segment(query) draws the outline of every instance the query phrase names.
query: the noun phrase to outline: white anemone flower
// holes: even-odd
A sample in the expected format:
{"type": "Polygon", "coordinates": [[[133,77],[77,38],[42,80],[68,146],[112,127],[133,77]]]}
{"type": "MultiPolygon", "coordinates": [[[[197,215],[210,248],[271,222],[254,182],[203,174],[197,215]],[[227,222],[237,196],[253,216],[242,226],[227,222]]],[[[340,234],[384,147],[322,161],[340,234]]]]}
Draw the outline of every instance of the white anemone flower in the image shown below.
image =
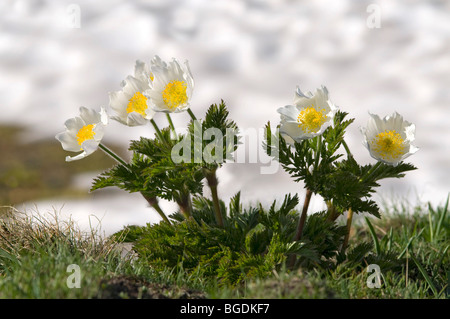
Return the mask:
{"type": "Polygon", "coordinates": [[[159,57],[155,57],[151,65],[151,72],[154,77],[150,89],[145,92],[145,94],[151,102],[152,107],[154,111],[170,113],[184,111],[189,107],[194,87],[194,81],[187,61],[182,65],[174,58],[172,62],[166,63],[162,61],[159,57]]]}
{"type": "Polygon", "coordinates": [[[95,152],[99,146],[104,134],[104,129],[108,122],[108,117],[104,108],[101,108],[100,112],[84,107],[80,107],[80,116],[68,119],[65,123],[66,130],[56,135],[56,139],[61,142],[63,149],[67,151],[76,152],[82,151],[83,152],[73,157],[67,156],[65,160],[69,162],[81,159],[95,152]]]}
{"type": "Polygon", "coordinates": [[[415,153],[419,149],[411,143],[415,140],[415,125],[403,119],[401,115],[396,112],[391,116],[387,116],[382,119],[377,115],[371,114],[366,127],[360,129],[364,137],[364,145],[368,150],[371,156],[375,159],[382,162],[395,166],[409,156],[415,153]]]}
{"type": "Polygon", "coordinates": [[[110,103],[110,108],[116,113],[111,118],[123,124],[130,126],[137,126],[147,124],[148,120],[152,119],[155,113],[152,109],[149,108],[149,102],[147,97],[143,93],[150,88],[150,84],[153,78],[150,68],[145,62],[138,60],[136,63],[134,76],[129,76],[121,83],[122,89],[119,91],[109,93],[110,103]]]}
{"type": "Polygon", "coordinates": [[[308,92],[305,94],[297,87],[294,98],[294,104],[280,108],[276,111],[280,114],[281,119],[280,132],[285,139],[290,144],[294,144],[294,142],[300,142],[303,140],[313,138],[320,135],[332,124],[335,112],[337,111],[337,107],[328,99],[328,90],[323,86],[316,90],[315,94],[308,92]]]}

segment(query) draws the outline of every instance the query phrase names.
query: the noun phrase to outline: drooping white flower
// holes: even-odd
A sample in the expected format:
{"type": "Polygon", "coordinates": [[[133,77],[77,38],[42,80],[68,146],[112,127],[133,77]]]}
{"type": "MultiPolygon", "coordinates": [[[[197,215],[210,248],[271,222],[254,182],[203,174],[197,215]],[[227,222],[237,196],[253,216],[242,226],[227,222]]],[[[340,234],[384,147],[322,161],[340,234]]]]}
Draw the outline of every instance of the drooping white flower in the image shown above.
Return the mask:
{"type": "Polygon", "coordinates": [[[81,153],[73,157],[67,156],[66,159],[68,162],[81,159],[91,154],[96,151],[104,135],[104,129],[108,122],[108,117],[104,108],[101,108],[100,112],[84,107],[80,107],[80,116],[68,119],[65,123],[66,130],[56,135],[56,139],[61,142],[63,150],[74,152],[82,151],[81,153]]]}
{"type": "Polygon", "coordinates": [[[286,142],[291,144],[320,135],[332,124],[334,115],[338,108],[328,99],[328,90],[323,86],[315,91],[315,95],[310,92],[305,94],[297,87],[294,98],[294,103],[278,109],[277,111],[280,115],[281,121],[280,132],[285,138],[286,142]]]}
{"type": "Polygon", "coordinates": [[[163,62],[157,55],[152,61],[151,68],[151,72],[154,77],[151,84],[151,88],[145,92],[145,96],[147,96],[151,102],[151,106],[154,111],[170,113],[175,112],[180,112],[185,110],[189,107],[194,87],[194,81],[187,61],[182,65],[174,58],[171,62],[167,63],[163,62]]]}
{"type": "Polygon", "coordinates": [[[395,166],[409,156],[415,153],[419,149],[411,143],[415,140],[415,125],[403,119],[401,115],[396,112],[389,116],[387,116],[382,119],[377,115],[371,114],[366,127],[360,129],[364,137],[364,146],[368,149],[371,156],[375,159],[382,162],[395,166]]]}
{"type": "Polygon", "coordinates": [[[149,108],[149,103],[148,98],[144,96],[144,92],[149,89],[153,76],[148,65],[144,62],[137,60],[135,66],[134,76],[129,75],[121,84],[122,88],[120,91],[112,92],[109,93],[110,103],[110,107],[115,114],[111,118],[118,121],[123,124],[130,126],[144,125],[154,116],[155,112],[149,108]]]}

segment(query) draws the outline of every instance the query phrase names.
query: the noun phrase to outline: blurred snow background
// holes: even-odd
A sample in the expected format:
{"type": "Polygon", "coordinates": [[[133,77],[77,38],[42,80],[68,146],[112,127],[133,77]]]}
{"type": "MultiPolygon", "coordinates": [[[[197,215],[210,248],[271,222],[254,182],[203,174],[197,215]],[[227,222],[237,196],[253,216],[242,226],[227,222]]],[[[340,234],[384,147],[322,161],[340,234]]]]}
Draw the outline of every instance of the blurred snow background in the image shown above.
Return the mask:
{"type": "MultiPolygon", "coordinates": [[[[64,128],[63,123],[68,118],[78,115],[79,106],[97,108],[108,105],[108,92],[118,90],[120,81],[133,72],[136,59],[148,61],[156,54],[165,60],[175,57],[182,61],[189,60],[196,85],[191,109],[201,118],[209,105],[225,100],[233,118],[242,129],[260,129],[270,120],[273,126],[279,122],[277,108],[291,103],[297,85],[307,92],[325,84],[333,102],[357,120],[348,130],[347,141],[358,161],[364,163],[374,161],[363,147],[359,127],[366,124],[369,111],[383,117],[396,111],[416,125],[416,144],[421,150],[407,160],[419,168],[402,179],[384,181],[374,199],[380,200],[401,198],[439,203],[444,201],[450,189],[450,130],[448,120],[450,116],[450,1],[370,1],[356,0],[334,1],[261,1],[215,0],[89,1],[1,0],[0,6],[0,123],[25,124],[31,131],[24,139],[52,138],[64,128]]],[[[83,227],[93,215],[102,220],[102,227],[108,234],[128,224],[141,224],[157,220],[157,214],[148,209],[143,198],[118,191],[112,197],[109,193],[95,192],[84,201],[60,200],[23,204],[43,211],[55,209],[78,220],[83,227]]],[[[269,203],[289,192],[303,196],[303,186],[292,182],[281,169],[274,175],[260,175],[261,163],[227,164],[219,173],[221,195],[225,200],[241,189],[243,201],[269,203]]],[[[151,127],[128,128],[111,122],[104,141],[127,145],[130,139],[153,135],[151,127]]],[[[81,187],[88,190],[93,175],[74,178],[81,187]]],[[[176,127],[184,127],[188,118],[187,113],[173,116],[176,127]]],[[[315,198],[310,211],[322,208],[321,199],[315,198]]],[[[155,117],[156,122],[166,125],[165,117],[155,117]]],[[[170,211],[175,208],[170,202],[162,205],[170,211]]]]}

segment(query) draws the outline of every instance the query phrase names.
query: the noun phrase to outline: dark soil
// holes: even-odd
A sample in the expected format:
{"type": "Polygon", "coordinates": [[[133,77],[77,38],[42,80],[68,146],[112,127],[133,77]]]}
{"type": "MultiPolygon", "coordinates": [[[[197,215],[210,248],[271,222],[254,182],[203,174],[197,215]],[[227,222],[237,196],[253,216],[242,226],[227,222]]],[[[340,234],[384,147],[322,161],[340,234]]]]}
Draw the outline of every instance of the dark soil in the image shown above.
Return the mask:
{"type": "Polygon", "coordinates": [[[175,285],[171,286],[146,282],[137,278],[129,276],[119,276],[108,279],[101,280],[99,294],[97,298],[102,299],[205,299],[206,297],[203,292],[176,286],[175,285]]]}

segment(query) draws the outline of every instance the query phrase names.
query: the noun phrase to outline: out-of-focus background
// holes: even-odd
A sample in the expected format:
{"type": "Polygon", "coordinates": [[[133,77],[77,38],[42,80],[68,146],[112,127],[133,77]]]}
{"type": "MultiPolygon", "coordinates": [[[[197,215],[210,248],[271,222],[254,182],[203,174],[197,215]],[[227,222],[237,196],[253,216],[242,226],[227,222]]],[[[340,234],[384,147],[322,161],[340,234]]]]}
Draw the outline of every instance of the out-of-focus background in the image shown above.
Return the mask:
{"type": "MultiPolygon", "coordinates": [[[[13,205],[20,210],[57,211],[64,217],[72,216],[83,228],[101,221],[102,229],[108,234],[128,224],[143,224],[159,219],[141,197],[118,190],[103,190],[88,194],[91,179],[114,163],[100,152],[78,162],[66,163],[63,158],[67,155],[53,136],[64,129],[64,120],[77,115],[79,106],[98,108],[109,104],[108,92],[119,90],[121,81],[133,72],[135,60],[149,61],[155,54],[168,61],[174,56],[181,61],[188,60],[195,80],[192,110],[201,118],[209,105],[225,99],[232,117],[243,130],[260,129],[269,121],[275,126],[279,121],[277,108],[291,103],[297,84],[303,91],[313,91],[321,85],[327,86],[332,101],[357,120],[348,130],[347,141],[359,163],[374,163],[363,145],[359,127],[365,125],[371,112],[383,117],[397,111],[416,126],[416,145],[421,149],[407,160],[419,168],[407,173],[404,179],[384,181],[374,198],[379,202],[401,200],[442,203],[450,192],[450,2],[445,0],[426,1],[366,1],[362,0],[324,1],[154,0],[98,1],[2,0],[0,8],[0,205],[13,205]]],[[[303,185],[294,183],[281,168],[276,174],[261,174],[260,169],[267,158],[260,156],[257,163],[228,164],[219,171],[220,194],[225,200],[241,189],[244,202],[267,204],[289,192],[303,196],[303,185]]],[[[108,128],[104,142],[126,158],[129,139],[154,135],[151,126],[131,128],[112,122],[108,128]]],[[[184,127],[189,117],[184,113],[172,116],[177,127],[184,127]]],[[[321,198],[313,198],[311,210],[322,208],[321,198]]],[[[263,152],[260,144],[249,146],[247,153],[263,152]]],[[[170,212],[176,207],[165,201],[162,207],[170,212]]],[[[166,125],[165,117],[155,117],[156,122],[166,125]]]]}

